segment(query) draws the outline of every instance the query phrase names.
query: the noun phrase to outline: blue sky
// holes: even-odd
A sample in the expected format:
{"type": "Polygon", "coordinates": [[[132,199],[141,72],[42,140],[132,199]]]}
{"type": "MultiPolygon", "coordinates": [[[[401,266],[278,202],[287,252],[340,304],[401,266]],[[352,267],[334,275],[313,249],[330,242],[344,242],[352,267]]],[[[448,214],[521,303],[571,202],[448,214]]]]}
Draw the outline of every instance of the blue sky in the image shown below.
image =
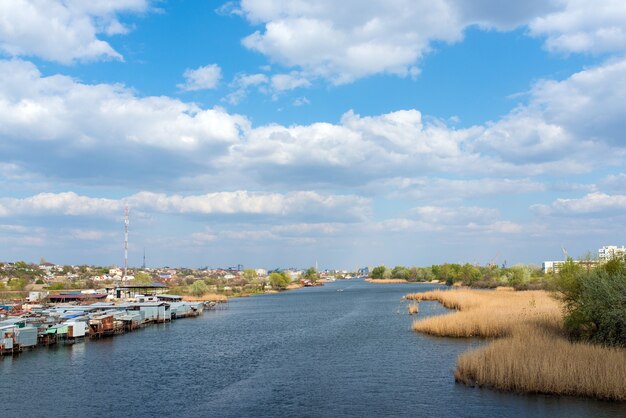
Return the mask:
{"type": "Polygon", "coordinates": [[[193,1],[118,0],[93,2],[16,0],[0,6],[0,259],[38,261],[40,257],[60,263],[123,264],[123,208],[130,207],[130,265],[139,265],[145,248],[149,266],[286,266],[342,268],[379,264],[428,265],[447,261],[485,264],[497,256],[500,263],[534,263],[562,257],[561,246],[575,257],[609,244],[623,245],[626,199],[625,141],[626,123],[626,7],[617,1],[586,2],[581,0],[530,1],[504,7],[496,0],[372,1],[193,1]]]}

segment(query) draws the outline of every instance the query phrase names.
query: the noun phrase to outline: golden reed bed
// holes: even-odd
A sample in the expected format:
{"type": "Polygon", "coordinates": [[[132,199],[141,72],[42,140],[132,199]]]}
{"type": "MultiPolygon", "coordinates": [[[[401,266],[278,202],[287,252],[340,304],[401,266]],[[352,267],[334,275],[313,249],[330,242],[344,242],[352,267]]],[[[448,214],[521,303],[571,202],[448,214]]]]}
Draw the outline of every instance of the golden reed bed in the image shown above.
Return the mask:
{"type": "Polygon", "coordinates": [[[520,392],[583,396],[622,401],[626,400],[626,350],[583,343],[572,343],[563,336],[561,305],[545,291],[516,292],[512,291],[489,291],[458,289],[420,293],[406,295],[409,300],[434,300],[458,312],[414,321],[413,330],[433,335],[452,337],[496,337],[500,338],[482,347],[463,354],[458,358],[455,373],[456,380],[469,385],[487,386],[499,389],[520,392]]]}
{"type": "Polygon", "coordinates": [[[197,296],[187,295],[183,296],[183,300],[186,301],[201,302],[208,301],[225,302],[229,300],[226,295],[214,293],[206,293],[201,296],[197,296]]]}

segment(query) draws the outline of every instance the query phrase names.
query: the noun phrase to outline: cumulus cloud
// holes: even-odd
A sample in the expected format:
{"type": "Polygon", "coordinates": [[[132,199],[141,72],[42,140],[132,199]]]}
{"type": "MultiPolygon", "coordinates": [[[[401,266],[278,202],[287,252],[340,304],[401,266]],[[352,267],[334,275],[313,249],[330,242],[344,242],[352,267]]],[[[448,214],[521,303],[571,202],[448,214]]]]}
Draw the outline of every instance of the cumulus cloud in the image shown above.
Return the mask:
{"type": "Polygon", "coordinates": [[[564,52],[589,52],[593,53],[614,52],[624,52],[626,48],[626,6],[622,0],[605,0],[597,2],[591,2],[583,0],[562,0],[556,3],[561,7],[542,16],[538,16],[530,21],[531,33],[538,36],[546,36],[546,46],[549,50],[564,52]]]}
{"type": "Polygon", "coordinates": [[[456,170],[463,161],[472,166],[471,160],[478,156],[463,152],[460,144],[481,129],[453,130],[438,124],[423,124],[421,113],[415,110],[393,112],[377,116],[362,117],[350,111],[343,115],[340,124],[320,123],[305,125],[284,126],[275,124],[258,127],[249,131],[246,142],[231,146],[231,155],[222,160],[222,164],[233,164],[235,161],[246,164],[299,167],[301,173],[306,172],[306,167],[326,166],[335,168],[356,170],[366,164],[369,172],[373,174],[383,170],[403,171],[411,168],[456,170]]]}
{"type": "Polygon", "coordinates": [[[336,84],[346,83],[365,76],[384,73],[415,77],[419,72],[418,66],[422,57],[431,51],[435,42],[453,43],[462,40],[464,29],[473,26],[504,31],[527,25],[532,36],[546,37],[546,46],[549,50],[571,52],[622,52],[626,47],[626,8],[620,0],[607,0],[597,4],[581,0],[525,1],[512,4],[491,0],[442,0],[426,1],[396,0],[383,2],[350,0],[338,3],[330,0],[303,0],[296,2],[270,2],[263,0],[242,0],[239,8],[228,7],[230,11],[246,17],[253,24],[262,24],[263,28],[243,38],[243,44],[248,48],[262,53],[273,61],[290,68],[299,68],[310,77],[323,77],[336,84]]]}
{"type": "Polygon", "coordinates": [[[368,199],[353,195],[323,195],[317,192],[307,191],[292,192],[287,194],[239,191],[235,192],[221,192],[186,196],[147,192],[140,192],[122,199],[94,198],[77,194],[73,192],[53,193],[42,193],[26,198],[0,198],[0,216],[35,215],[39,214],[77,216],[116,216],[121,213],[125,205],[134,210],[151,213],[188,214],[210,215],[217,214],[233,215],[242,214],[265,215],[287,215],[298,214],[325,215],[329,217],[353,219],[363,219],[369,216],[370,204],[368,199]]]}
{"type": "Polygon", "coordinates": [[[417,2],[406,0],[383,2],[344,1],[339,3],[328,0],[275,3],[258,0],[243,0],[241,4],[241,11],[251,22],[264,24],[264,30],[255,32],[244,39],[243,43],[247,48],[258,51],[268,56],[274,61],[289,67],[299,67],[313,76],[325,77],[338,84],[348,82],[360,77],[376,73],[390,73],[405,76],[415,72],[414,64],[428,49],[431,38],[450,43],[461,39],[461,23],[455,10],[444,0],[417,2]]]}
{"type": "Polygon", "coordinates": [[[588,194],[581,198],[567,199],[558,199],[549,205],[539,204],[531,206],[531,210],[542,215],[591,215],[614,214],[622,212],[626,209],[626,195],[611,195],[599,192],[596,192],[588,194]]]}
{"type": "Polygon", "coordinates": [[[242,73],[236,75],[230,85],[233,91],[226,96],[225,99],[229,104],[235,105],[241,102],[245,98],[248,93],[249,89],[255,87],[261,91],[265,92],[270,79],[266,74],[261,73],[251,74],[242,73]]]}
{"type": "Polygon", "coordinates": [[[187,91],[193,91],[209,89],[213,89],[217,87],[221,78],[221,69],[219,65],[215,64],[212,64],[204,66],[195,69],[186,69],[183,75],[185,79],[185,83],[176,85],[182,90],[187,91]]]}
{"type": "Polygon", "coordinates": [[[552,162],[557,162],[562,171],[584,172],[589,171],[598,163],[616,165],[621,163],[625,154],[622,145],[622,134],[626,128],[626,108],[622,105],[626,100],[626,60],[620,59],[611,61],[580,71],[561,81],[543,80],[536,83],[531,90],[528,104],[519,107],[498,121],[486,124],[484,131],[472,145],[472,149],[484,155],[492,155],[515,164],[537,164],[549,170],[552,162]]]}
{"type": "Polygon", "coordinates": [[[139,97],[131,90],[121,85],[107,84],[90,85],[81,83],[69,77],[57,75],[44,77],[33,63],[16,60],[12,61],[0,61],[0,150],[7,161],[21,161],[22,168],[34,171],[43,171],[50,175],[92,178],[106,172],[108,177],[136,172],[139,177],[145,177],[150,164],[159,166],[160,170],[152,174],[170,176],[179,166],[185,166],[187,170],[208,164],[212,158],[226,152],[228,145],[238,141],[243,132],[249,128],[249,121],[241,116],[228,113],[220,107],[202,109],[194,104],[162,96],[139,97]],[[34,155],[30,150],[35,145],[40,152],[34,155]]]}
{"type": "Polygon", "coordinates": [[[378,193],[385,193],[394,198],[402,198],[448,200],[455,200],[471,198],[516,194],[544,191],[548,188],[544,183],[526,178],[517,179],[499,178],[455,179],[431,177],[394,177],[383,179],[375,180],[366,186],[366,190],[372,190],[378,193]]]}
{"type": "Polygon", "coordinates": [[[129,29],[119,21],[118,15],[124,13],[139,13],[148,11],[150,0],[118,0],[114,1],[100,0],[87,1],[41,0],[12,0],[0,2],[0,51],[11,56],[35,56],[48,60],[68,64],[78,60],[87,60],[110,59],[123,60],[122,56],[112,48],[110,44],[98,38],[99,34],[113,35],[126,33],[129,29]]]}
{"type": "Polygon", "coordinates": [[[74,228],[69,231],[71,237],[78,240],[87,241],[97,241],[101,240],[105,238],[109,239],[115,237],[116,234],[109,231],[96,230],[92,229],[78,229],[74,228]]]}
{"type": "Polygon", "coordinates": [[[449,207],[427,206],[413,208],[412,213],[416,214],[421,220],[438,224],[447,225],[455,225],[482,224],[496,220],[499,215],[499,211],[493,208],[473,207],[449,207]]]}
{"type": "Polygon", "coordinates": [[[282,93],[300,88],[307,88],[311,86],[311,82],[305,75],[300,72],[293,71],[289,73],[280,73],[272,75],[261,73],[251,74],[243,73],[237,74],[229,85],[232,90],[223,100],[233,105],[237,105],[248,95],[249,91],[254,89],[263,94],[271,95],[273,99],[277,99],[282,93]]]}
{"type": "MultiPolygon", "coordinates": [[[[37,67],[28,61],[0,61],[0,148],[4,161],[0,163],[0,175],[29,177],[33,172],[52,177],[81,178],[97,182],[99,177],[156,181],[159,176],[170,185],[182,178],[205,177],[236,179],[238,184],[230,187],[260,188],[273,184],[288,185],[289,189],[334,184],[363,186],[379,178],[413,178],[441,173],[482,178],[498,175],[512,178],[554,173],[590,171],[599,164],[621,164],[626,155],[620,143],[626,117],[622,102],[626,102],[626,60],[615,60],[581,71],[562,81],[540,81],[531,89],[528,102],[495,122],[459,129],[423,115],[416,109],[400,110],[380,115],[362,116],[352,111],[345,112],[338,123],[318,122],[306,125],[271,124],[253,127],[245,117],[227,112],[219,107],[204,109],[194,104],[166,97],[141,97],[125,86],[108,84],[88,85],[62,75],[42,76],[37,67]],[[34,154],[29,150],[36,146],[40,153],[34,154]]],[[[237,83],[243,88],[269,86],[272,78],[259,74],[239,74],[237,83]]],[[[419,194],[420,182],[404,188],[419,194]]],[[[519,182],[510,185],[521,191],[530,186],[519,182]]],[[[448,184],[458,191],[469,184],[448,184]]],[[[508,185],[503,182],[493,190],[504,190],[508,185]]]]}
{"type": "Polygon", "coordinates": [[[619,191],[626,192],[626,173],[620,173],[614,174],[608,176],[600,182],[601,185],[611,190],[615,190],[619,191]]]}

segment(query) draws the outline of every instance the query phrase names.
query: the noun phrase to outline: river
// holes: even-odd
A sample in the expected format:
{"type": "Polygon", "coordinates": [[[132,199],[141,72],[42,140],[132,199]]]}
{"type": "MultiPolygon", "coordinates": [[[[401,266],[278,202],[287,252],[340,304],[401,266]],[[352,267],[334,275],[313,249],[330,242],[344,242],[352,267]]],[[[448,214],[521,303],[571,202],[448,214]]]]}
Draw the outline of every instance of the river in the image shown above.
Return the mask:
{"type": "MultiPolygon", "coordinates": [[[[567,397],[510,394],[486,389],[470,388],[454,382],[453,373],[456,356],[481,341],[429,337],[410,331],[412,319],[401,299],[405,293],[429,290],[437,285],[411,284],[378,285],[356,280],[331,282],[325,286],[231,300],[227,308],[205,313],[202,317],[153,326],[118,337],[47,349],[43,348],[0,360],[0,417],[267,417],[286,416],[329,417],[337,416],[364,417],[376,416],[445,417],[579,416],[602,417],[626,416],[626,404],[567,397]]],[[[419,316],[442,314],[445,310],[435,302],[421,302],[419,316]]]]}

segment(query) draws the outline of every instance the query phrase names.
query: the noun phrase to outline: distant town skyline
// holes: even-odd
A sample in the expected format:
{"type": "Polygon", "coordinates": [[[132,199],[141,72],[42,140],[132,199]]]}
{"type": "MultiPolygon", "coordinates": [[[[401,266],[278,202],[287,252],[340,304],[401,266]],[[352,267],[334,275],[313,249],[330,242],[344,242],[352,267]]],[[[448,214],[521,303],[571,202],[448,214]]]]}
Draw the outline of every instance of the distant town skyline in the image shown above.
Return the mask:
{"type": "Polygon", "coordinates": [[[381,1],[207,1],[187,2],[132,0],[79,2],[18,0],[0,3],[0,260],[36,262],[42,257],[59,264],[124,265],[124,207],[129,207],[129,266],[141,267],[145,250],[147,266],[246,266],[264,268],[318,266],[322,269],[352,269],[368,265],[428,265],[449,262],[480,264],[533,263],[561,259],[564,247],[573,258],[607,245],[623,245],[626,222],[626,4],[613,1],[551,0],[507,4],[487,0],[381,1]]]}

